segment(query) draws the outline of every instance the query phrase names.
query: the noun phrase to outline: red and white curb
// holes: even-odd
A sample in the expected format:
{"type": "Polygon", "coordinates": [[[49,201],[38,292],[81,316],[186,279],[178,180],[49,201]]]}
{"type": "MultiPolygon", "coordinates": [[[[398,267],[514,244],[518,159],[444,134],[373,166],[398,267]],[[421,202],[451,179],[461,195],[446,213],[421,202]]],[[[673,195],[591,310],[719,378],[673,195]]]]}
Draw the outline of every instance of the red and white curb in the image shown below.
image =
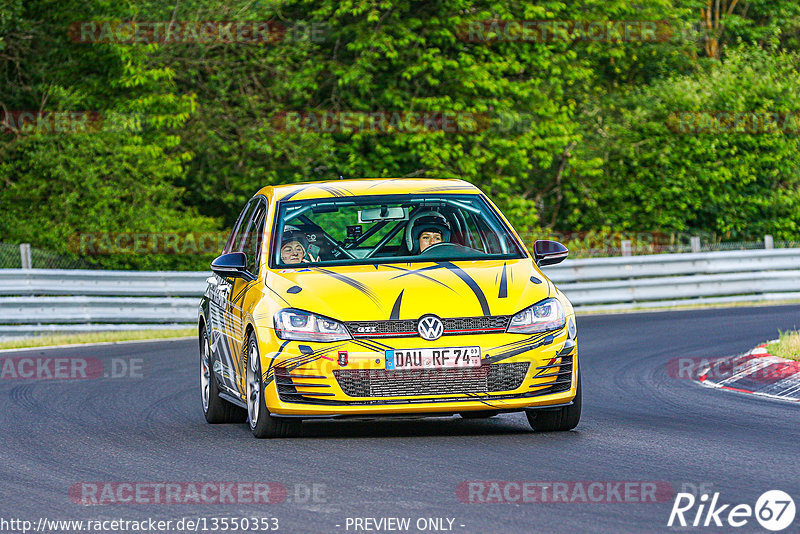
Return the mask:
{"type": "Polygon", "coordinates": [[[800,361],[790,360],[782,358],[769,354],[765,343],[742,355],[713,362],[699,373],[698,380],[703,386],[712,387],[784,400],[795,401],[800,401],[800,361]]]}

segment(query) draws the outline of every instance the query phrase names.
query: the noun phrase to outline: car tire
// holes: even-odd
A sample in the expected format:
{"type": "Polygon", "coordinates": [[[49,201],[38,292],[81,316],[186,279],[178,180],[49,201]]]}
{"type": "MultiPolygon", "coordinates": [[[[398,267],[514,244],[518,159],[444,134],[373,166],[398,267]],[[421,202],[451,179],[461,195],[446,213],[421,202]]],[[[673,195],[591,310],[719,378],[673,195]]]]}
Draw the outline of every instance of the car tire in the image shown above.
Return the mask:
{"type": "Polygon", "coordinates": [[[571,405],[553,410],[534,410],[526,412],[529,423],[534,430],[538,432],[567,431],[574,429],[578,424],[580,420],[582,407],[582,398],[581,375],[578,369],[576,395],[571,405]]]}
{"type": "Polygon", "coordinates": [[[270,416],[264,398],[265,386],[262,378],[261,363],[257,340],[255,334],[251,332],[247,340],[246,383],[246,393],[248,420],[251,431],[255,437],[260,439],[267,438],[290,437],[296,433],[298,423],[270,416]]]}
{"type": "Polygon", "coordinates": [[[200,334],[201,384],[201,395],[203,411],[207,422],[211,424],[243,423],[246,419],[247,413],[244,409],[234,405],[220,397],[218,384],[216,376],[213,372],[213,357],[206,329],[202,327],[200,334]]]}

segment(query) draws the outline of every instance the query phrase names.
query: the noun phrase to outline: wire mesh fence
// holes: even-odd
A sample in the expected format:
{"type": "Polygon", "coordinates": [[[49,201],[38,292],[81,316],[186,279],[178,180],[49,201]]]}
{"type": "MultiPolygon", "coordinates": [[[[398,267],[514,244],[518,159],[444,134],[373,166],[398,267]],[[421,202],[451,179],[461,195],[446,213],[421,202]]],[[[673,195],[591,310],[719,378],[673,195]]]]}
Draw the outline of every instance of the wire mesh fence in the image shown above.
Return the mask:
{"type": "MultiPolygon", "coordinates": [[[[592,239],[561,239],[557,236],[545,236],[563,242],[570,250],[570,258],[574,259],[640,255],[763,249],[768,248],[800,248],[800,241],[774,241],[770,240],[725,242],[712,240],[661,244],[652,242],[617,240],[607,241],[592,239]]],[[[111,256],[84,255],[66,255],[35,247],[30,247],[30,265],[22,265],[25,252],[21,253],[20,244],[0,242],[0,269],[17,269],[24,268],[47,269],[92,269],[143,270],[134,263],[127,264],[115,255],[113,264],[107,263],[111,256]]],[[[193,255],[179,255],[163,256],[159,265],[146,268],[145,270],[197,271],[206,269],[215,254],[193,255]]],[[[526,239],[526,245],[532,250],[533,240],[526,239]]]]}
{"type": "MultiPolygon", "coordinates": [[[[78,257],[71,257],[63,255],[50,251],[34,247],[30,247],[30,267],[40,269],[103,269],[99,265],[78,257]]],[[[23,268],[23,257],[25,253],[18,244],[0,242],[0,269],[18,269],[23,268]]]]}
{"type": "MultiPolygon", "coordinates": [[[[691,238],[658,240],[646,235],[651,239],[643,239],[641,235],[635,235],[630,238],[590,234],[585,236],[563,235],[536,237],[543,239],[553,239],[561,242],[567,246],[570,251],[569,258],[576,259],[625,256],[630,255],[675,254],[688,253],[743,250],[757,250],[769,248],[800,248],[800,241],[774,241],[768,236],[761,240],[755,241],[722,241],[717,238],[711,237],[704,238],[694,237],[694,243],[691,238]]],[[[531,250],[535,239],[525,239],[527,247],[531,250]]]]}
{"type": "Polygon", "coordinates": [[[85,253],[73,252],[61,253],[24,244],[0,242],[0,269],[18,269],[22,268],[47,269],[95,269],[135,271],[198,271],[207,270],[210,263],[220,252],[221,246],[208,251],[204,250],[192,249],[184,253],[143,250],[119,251],[89,251],[85,253]]]}
{"type": "Polygon", "coordinates": [[[21,262],[21,258],[19,245],[0,242],[0,268],[10,269],[8,268],[18,269],[22,267],[21,262]]]}

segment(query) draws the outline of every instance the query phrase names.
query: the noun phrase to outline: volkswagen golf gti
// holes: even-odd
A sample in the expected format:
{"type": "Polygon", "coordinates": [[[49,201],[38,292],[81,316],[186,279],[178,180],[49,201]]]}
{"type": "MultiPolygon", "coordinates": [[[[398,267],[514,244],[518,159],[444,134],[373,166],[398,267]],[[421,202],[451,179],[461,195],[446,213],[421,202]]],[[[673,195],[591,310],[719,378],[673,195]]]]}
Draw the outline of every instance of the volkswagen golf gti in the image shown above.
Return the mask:
{"type": "Polygon", "coordinates": [[[569,251],[556,241],[535,241],[532,254],[499,210],[477,187],[460,180],[408,179],[359,179],[272,186],[261,189],[244,207],[220,256],[213,261],[198,317],[203,412],[209,423],[248,422],[253,434],[258,438],[292,436],[304,419],[453,416],[481,418],[507,412],[525,412],[534,431],[572,430],[581,416],[581,377],[579,372],[575,315],[572,305],[539,268],[565,259],[569,251]]]}

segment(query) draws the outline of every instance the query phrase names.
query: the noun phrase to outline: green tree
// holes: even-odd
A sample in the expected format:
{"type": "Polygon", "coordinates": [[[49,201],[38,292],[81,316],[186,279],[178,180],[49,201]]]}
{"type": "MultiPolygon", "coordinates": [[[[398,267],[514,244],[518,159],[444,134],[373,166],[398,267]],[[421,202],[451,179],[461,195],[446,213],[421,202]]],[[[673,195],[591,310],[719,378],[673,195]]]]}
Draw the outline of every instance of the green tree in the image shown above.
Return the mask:
{"type": "MultiPolygon", "coordinates": [[[[0,89],[2,109],[12,112],[24,110],[55,112],[91,112],[101,119],[88,128],[70,125],[55,129],[21,131],[12,127],[0,136],[0,202],[4,208],[0,217],[0,234],[3,240],[27,242],[69,255],[71,236],[83,232],[162,232],[214,230],[218,224],[182,203],[182,191],[175,185],[191,157],[176,132],[197,108],[193,94],[177,94],[172,71],[149,64],[150,46],[133,47],[120,44],[89,44],[73,42],[68,39],[70,23],[106,16],[113,3],[99,0],[92,2],[38,0],[25,2],[12,13],[15,22],[4,26],[5,55],[0,55],[0,89]]],[[[111,257],[101,256],[92,260],[108,267],[164,268],[190,265],[203,268],[204,259],[130,255],[111,257]]]]}
{"type": "Polygon", "coordinates": [[[589,229],[607,226],[626,231],[711,232],[727,240],[749,240],[772,234],[778,239],[797,239],[800,235],[800,141],[797,134],[796,110],[800,109],[798,54],[750,46],[728,50],[726,62],[713,64],[707,72],[671,78],[643,88],[631,95],[617,119],[607,125],[596,140],[606,155],[604,172],[599,178],[574,181],[562,227],[589,229]],[[771,112],[792,118],[788,123],[773,127],[763,121],[771,112]],[[713,118],[722,118],[720,123],[712,123],[713,118]]]}

